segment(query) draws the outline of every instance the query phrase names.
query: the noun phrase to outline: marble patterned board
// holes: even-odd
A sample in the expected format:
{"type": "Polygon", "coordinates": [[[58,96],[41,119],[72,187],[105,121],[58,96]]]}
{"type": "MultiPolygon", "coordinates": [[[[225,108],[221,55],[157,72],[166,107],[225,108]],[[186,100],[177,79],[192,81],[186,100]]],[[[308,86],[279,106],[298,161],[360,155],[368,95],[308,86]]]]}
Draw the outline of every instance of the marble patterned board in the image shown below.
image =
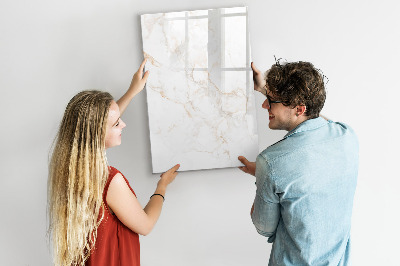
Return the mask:
{"type": "Polygon", "coordinates": [[[146,87],[153,173],[164,172],[177,163],[181,164],[180,171],[233,167],[242,165],[237,158],[240,154],[254,161],[258,153],[258,139],[254,95],[250,62],[250,52],[247,7],[215,9],[141,15],[142,36],[144,55],[147,59],[146,69],[151,71],[146,87]]]}

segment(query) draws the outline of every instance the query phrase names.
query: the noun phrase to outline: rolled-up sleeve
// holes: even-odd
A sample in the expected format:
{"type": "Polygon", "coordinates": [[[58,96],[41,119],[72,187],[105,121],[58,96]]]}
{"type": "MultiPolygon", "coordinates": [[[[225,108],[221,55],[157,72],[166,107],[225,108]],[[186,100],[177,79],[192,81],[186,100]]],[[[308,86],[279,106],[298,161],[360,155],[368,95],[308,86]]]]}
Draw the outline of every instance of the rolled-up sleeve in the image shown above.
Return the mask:
{"type": "Polygon", "coordinates": [[[273,242],[275,238],[275,234],[278,224],[280,216],[280,212],[279,197],[276,192],[276,187],[274,182],[272,179],[272,173],[269,165],[265,158],[259,155],[256,161],[256,181],[257,189],[255,198],[254,203],[254,209],[251,217],[254,224],[258,233],[268,238],[268,242],[273,242]]]}

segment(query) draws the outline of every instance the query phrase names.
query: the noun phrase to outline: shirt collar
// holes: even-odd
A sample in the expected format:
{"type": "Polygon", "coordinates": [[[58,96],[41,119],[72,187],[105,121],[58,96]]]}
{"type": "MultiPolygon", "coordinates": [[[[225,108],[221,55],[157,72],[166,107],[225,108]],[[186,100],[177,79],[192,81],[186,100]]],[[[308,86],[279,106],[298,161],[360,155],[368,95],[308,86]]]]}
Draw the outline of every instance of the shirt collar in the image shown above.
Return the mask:
{"type": "Polygon", "coordinates": [[[298,125],[296,128],[288,132],[284,137],[285,138],[287,138],[297,133],[316,129],[325,125],[328,124],[328,121],[321,117],[317,117],[319,118],[309,119],[307,120],[298,125]]]}

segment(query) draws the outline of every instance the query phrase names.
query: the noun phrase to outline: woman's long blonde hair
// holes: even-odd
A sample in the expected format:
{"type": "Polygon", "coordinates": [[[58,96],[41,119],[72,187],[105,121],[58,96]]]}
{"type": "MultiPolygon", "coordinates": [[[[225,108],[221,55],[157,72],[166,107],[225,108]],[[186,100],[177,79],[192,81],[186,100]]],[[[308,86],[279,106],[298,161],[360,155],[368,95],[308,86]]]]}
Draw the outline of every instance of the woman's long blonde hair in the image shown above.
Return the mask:
{"type": "Polygon", "coordinates": [[[102,194],[108,175],[108,165],[105,153],[105,137],[109,108],[113,99],[109,93],[97,91],[82,91],[73,97],[67,105],[54,145],[49,167],[48,192],[49,230],[52,241],[55,265],[83,265],[89,256],[96,240],[98,227],[104,214],[104,208],[102,208],[102,194]]]}

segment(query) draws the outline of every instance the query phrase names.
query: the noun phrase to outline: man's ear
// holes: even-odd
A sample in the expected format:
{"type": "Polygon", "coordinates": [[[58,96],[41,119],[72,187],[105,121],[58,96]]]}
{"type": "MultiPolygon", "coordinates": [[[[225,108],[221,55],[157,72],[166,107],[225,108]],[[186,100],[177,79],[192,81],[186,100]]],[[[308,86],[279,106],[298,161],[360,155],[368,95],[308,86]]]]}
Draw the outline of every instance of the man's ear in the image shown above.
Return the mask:
{"type": "Polygon", "coordinates": [[[296,106],[296,115],[297,117],[305,114],[306,110],[306,106],[304,105],[298,105],[300,106],[296,106]]]}

